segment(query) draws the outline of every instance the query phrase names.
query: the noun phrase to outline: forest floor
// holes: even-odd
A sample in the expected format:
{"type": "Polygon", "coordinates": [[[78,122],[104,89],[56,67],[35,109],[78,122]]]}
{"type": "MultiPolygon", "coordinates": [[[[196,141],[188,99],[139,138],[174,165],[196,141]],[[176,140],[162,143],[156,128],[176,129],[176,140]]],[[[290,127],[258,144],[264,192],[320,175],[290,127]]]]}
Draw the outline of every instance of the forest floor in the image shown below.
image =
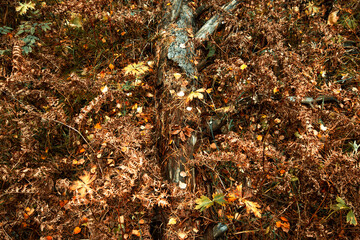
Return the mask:
{"type": "MultiPolygon", "coordinates": [[[[360,3],[355,0],[324,1],[282,0],[242,1],[231,14],[220,10],[227,0],[197,0],[186,3],[195,12],[196,30],[216,14],[223,14],[222,24],[204,43],[194,43],[199,84],[194,91],[169,90],[167,94],[175,98],[178,105],[163,104],[162,108],[176,107],[202,126],[196,127],[190,122],[175,124],[170,121],[163,132],[158,132],[159,97],[157,49],[164,6],[170,6],[172,1],[134,1],[88,0],[6,1],[0,4],[1,25],[0,32],[0,239],[214,239],[213,229],[218,230],[221,239],[359,239],[360,229],[357,222],[360,206],[360,97],[360,34],[360,3]],[[192,176],[193,182],[170,182],[166,176],[168,158],[164,153],[171,147],[191,140],[192,133],[200,134],[180,176],[192,176]],[[158,144],[160,135],[168,140],[165,147],[158,144]]],[[[165,77],[189,83],[181,70],[165,77]]]]}

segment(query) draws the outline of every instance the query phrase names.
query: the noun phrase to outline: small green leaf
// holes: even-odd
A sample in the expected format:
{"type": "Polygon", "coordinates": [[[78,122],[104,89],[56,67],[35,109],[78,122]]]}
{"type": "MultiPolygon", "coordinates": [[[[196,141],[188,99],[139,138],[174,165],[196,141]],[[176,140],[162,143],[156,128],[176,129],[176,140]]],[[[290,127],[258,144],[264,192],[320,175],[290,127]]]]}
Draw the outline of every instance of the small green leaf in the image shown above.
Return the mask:
{"type": "Polygon", "coordinates": [[[351,209],[346,216],[347,222],[348,223],[355,226],[357,225],[357,220],[355,216],[353,211],[351,209]]]}
{"type": "Polygon", "coordinates": [[[201,197],[195,200],[195,202],[197,205],[196,204],[195,209],[200,209],[200,211],[202,211],[207,208],[211,207],[214,203],[214,202],[207,197],[205,196],[201,196],[201,197]]]}
{"type": "Polygon", "coordinates": [[[51,23],[45,23],[41,25],[41,29],[45,32],[51,29],[50,24],[51,23]]]}
{"type": "Polygon", "coordinates": [[[214,45],[208,43],[207,49],[209,50],[208,54],[207,54],[206,58],[209,58],[215,55],[216,49],[214,45]]]}
{"type": "Polygon", "coordinates": [[[0,34],[6,34],[12,31],[12,28],[7,26],[2,26],[4,27],[0,27],[0,34]]]}
{"type": "Polygon", "coordinates": [[[213,201],[221,205],[224,205],[228,202],[224,199],[224,195],[220,193],[216,193],[218,194],[213,194],[213,201]]]}
{"type": "Polygon", "coordinates": [[[341,210],[342,209],[349,209],[349,207],[348,207],[343,199],[339,197],[338,198],[337,196],[336,201],[339,203],[335,205],[341,210]]]}

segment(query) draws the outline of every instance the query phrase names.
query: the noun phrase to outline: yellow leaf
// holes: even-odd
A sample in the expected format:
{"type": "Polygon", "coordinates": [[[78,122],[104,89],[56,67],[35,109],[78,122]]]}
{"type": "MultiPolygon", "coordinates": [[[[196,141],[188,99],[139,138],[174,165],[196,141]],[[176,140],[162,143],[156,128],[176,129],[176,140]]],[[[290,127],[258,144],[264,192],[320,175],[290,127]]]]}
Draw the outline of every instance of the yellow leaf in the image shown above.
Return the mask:
{"type": "Polygon", "coordinates": [[[144,65],[144,63],[142,62],[137,63],[131,64],[124,68],[123,70],[125,73],[125,75],[127,75],[131,74],[137,76],[139,76],[143,74],[150,69],[149,68],[149,67],[144,65]]]}
{"type": "Polygon", "coordinates": [[[109,67],[112,71],[114,69],[114,65],[110,63],[109,66],[109,67]]]}
{"type": "Polygon", "coordinates": [[[247,68],[247,65],[246,64],[242,64],[240,67],[241,70],[243,70],[247,68]]]}
{"type": "Polygon", "coordinates": [[[257,135],[257,139],[258,141],[262,141],[263,137],[261,135],[257,135]]]}
{"type": "Polygon", "coordinates": [[[141,235],[139,230],[132,230],[132,234],[137,236],[138,237],[142,236],[141,235]]]}
{"type": "Polygon", "coordinates": [[[74,231],[72,232],[75,234],[77,234],[81,232],[81,228],[79,227],[75,227],[74,231]]]}
{"type": "Polygon", "coordinates": [[[31,1],[27,3],[19,3],[19,6],[16,7],[16,11],[20,13],[20,15],[24,15],[29,9],[33,9],[34,11],[35,7],[35,3],[32,3],[31,1]]]}
{"type": "Polygon", "coordinates": [[[186,102],[190,102],[191,101],[195,98],[201,99],[200,100],[204,98],[203,94],[199,92],[191,92],[188,96],[186,100],[186,102]]]}
{"type": "Polygon", "coordinates": [[[100,129],[98,130],[102,129],[102,127],[100,123],[97,123],[94,127],[96,129],[100,129]]]}
{"type": "Polygon", "coordinates": [[[206,89],[204,88],[202,88],[197,90],[194,92],[201,93],[202,93],[206,91],[206,89]]]}
{"type": "Polygon", "coordinates": [[[279,90],[276,86],[273,90],[274,95],[275,94],[279,92],[279,90]]]}
{"type": "Polygon", "coordinates": [[[102,93],[106,93],[108,91],[108,87],[106,85],[102,87],[101,86],[101,91],[102,93]]]}
{"type": "Polygon", "coordinates": [[[261,218],[261,210],[259,208],[261,207],[258,203],[243,199],[244,204],[245,202],[247,213],[252,212],[256,217],[261,218]]]}
{"type": "Polygon", "coordinates": [[[181,78],[181,74],[179,73],[175,73],[173,74],[176,80],[179,80],[177,79],[181,78]]]}
{"type": "Polygon", "coordinates": [[[177,222],[175,218],[170,218],[168,224],[169,225],[175,225],[177,222]]]}

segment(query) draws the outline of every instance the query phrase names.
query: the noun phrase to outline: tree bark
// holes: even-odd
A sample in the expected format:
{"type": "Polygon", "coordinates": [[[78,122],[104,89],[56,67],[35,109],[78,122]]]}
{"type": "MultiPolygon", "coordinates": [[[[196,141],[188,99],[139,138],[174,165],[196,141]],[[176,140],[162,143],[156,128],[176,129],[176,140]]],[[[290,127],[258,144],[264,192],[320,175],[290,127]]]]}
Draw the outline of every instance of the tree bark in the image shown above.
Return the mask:
{"type": "MultiPolygon", "coordinates": [[[[212,18],[196,33],[195,28],[193,11],[184,0],[172,0],[170,5],[164,9],[164,16],[159,31],[160,37],[157,43],[157,92],[156,96],[157,106],[157,133],[159,134],[157,143],[159,154],[160,162],[164,164],[164,171],[169,181],[177,184],[180,189],[195,190],[195,171],[188,166],[187,161],[193,158],[197,141],[201,137],[202,131],[200,111],[197,108],[196,103],[191,102],[186,98],[191,93],[196,91],[200,87],[199,76],[195,62],[195,41],[200,42],[206,40],[208,36],[212,34],[220,24],[222,20],[220,13],[212,18]],[[193,110],[189,110],[191,106],[193,110]]],[[[224,11],[230,11],[236,8],[239,2],[234,0],[223,7],[224,11]]]]}

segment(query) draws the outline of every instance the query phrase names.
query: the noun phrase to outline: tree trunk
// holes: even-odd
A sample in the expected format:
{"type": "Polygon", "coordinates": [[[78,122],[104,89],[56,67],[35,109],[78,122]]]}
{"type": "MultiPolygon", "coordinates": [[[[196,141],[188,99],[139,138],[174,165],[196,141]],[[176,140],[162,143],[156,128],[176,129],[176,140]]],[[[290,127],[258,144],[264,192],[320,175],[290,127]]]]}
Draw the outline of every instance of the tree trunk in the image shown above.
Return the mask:
{"type": "MultiPolygon", "coordinates": [[[[198,74],[195,57],[195,44],[203,41],[216,30],[222,20],[221,16],[217,15],[212,18],[196,33],[195,28],[193,10],[187,5],[187,1],[179,0],[172,0],[170,5],[166,6],[162,23],[159,30],[160,37],[157,43],[157,92],[156,96],[157,102],[157,118],[158,146],[160,162],[164,164],[164,173],[169,181],[177,184],[180,189],[195,190],[195,171],[188,166],[187,161],[193,158],[193,154],[196,150],[197,140],[201,138],[202,133],[201,106],[197,105],[195,101],[191,102],[188,96],[202,86],[198,74]]],[[[231,11],[238,5],[239,1],[234,0],[222,7],[226,11],[231,11]]]]}

